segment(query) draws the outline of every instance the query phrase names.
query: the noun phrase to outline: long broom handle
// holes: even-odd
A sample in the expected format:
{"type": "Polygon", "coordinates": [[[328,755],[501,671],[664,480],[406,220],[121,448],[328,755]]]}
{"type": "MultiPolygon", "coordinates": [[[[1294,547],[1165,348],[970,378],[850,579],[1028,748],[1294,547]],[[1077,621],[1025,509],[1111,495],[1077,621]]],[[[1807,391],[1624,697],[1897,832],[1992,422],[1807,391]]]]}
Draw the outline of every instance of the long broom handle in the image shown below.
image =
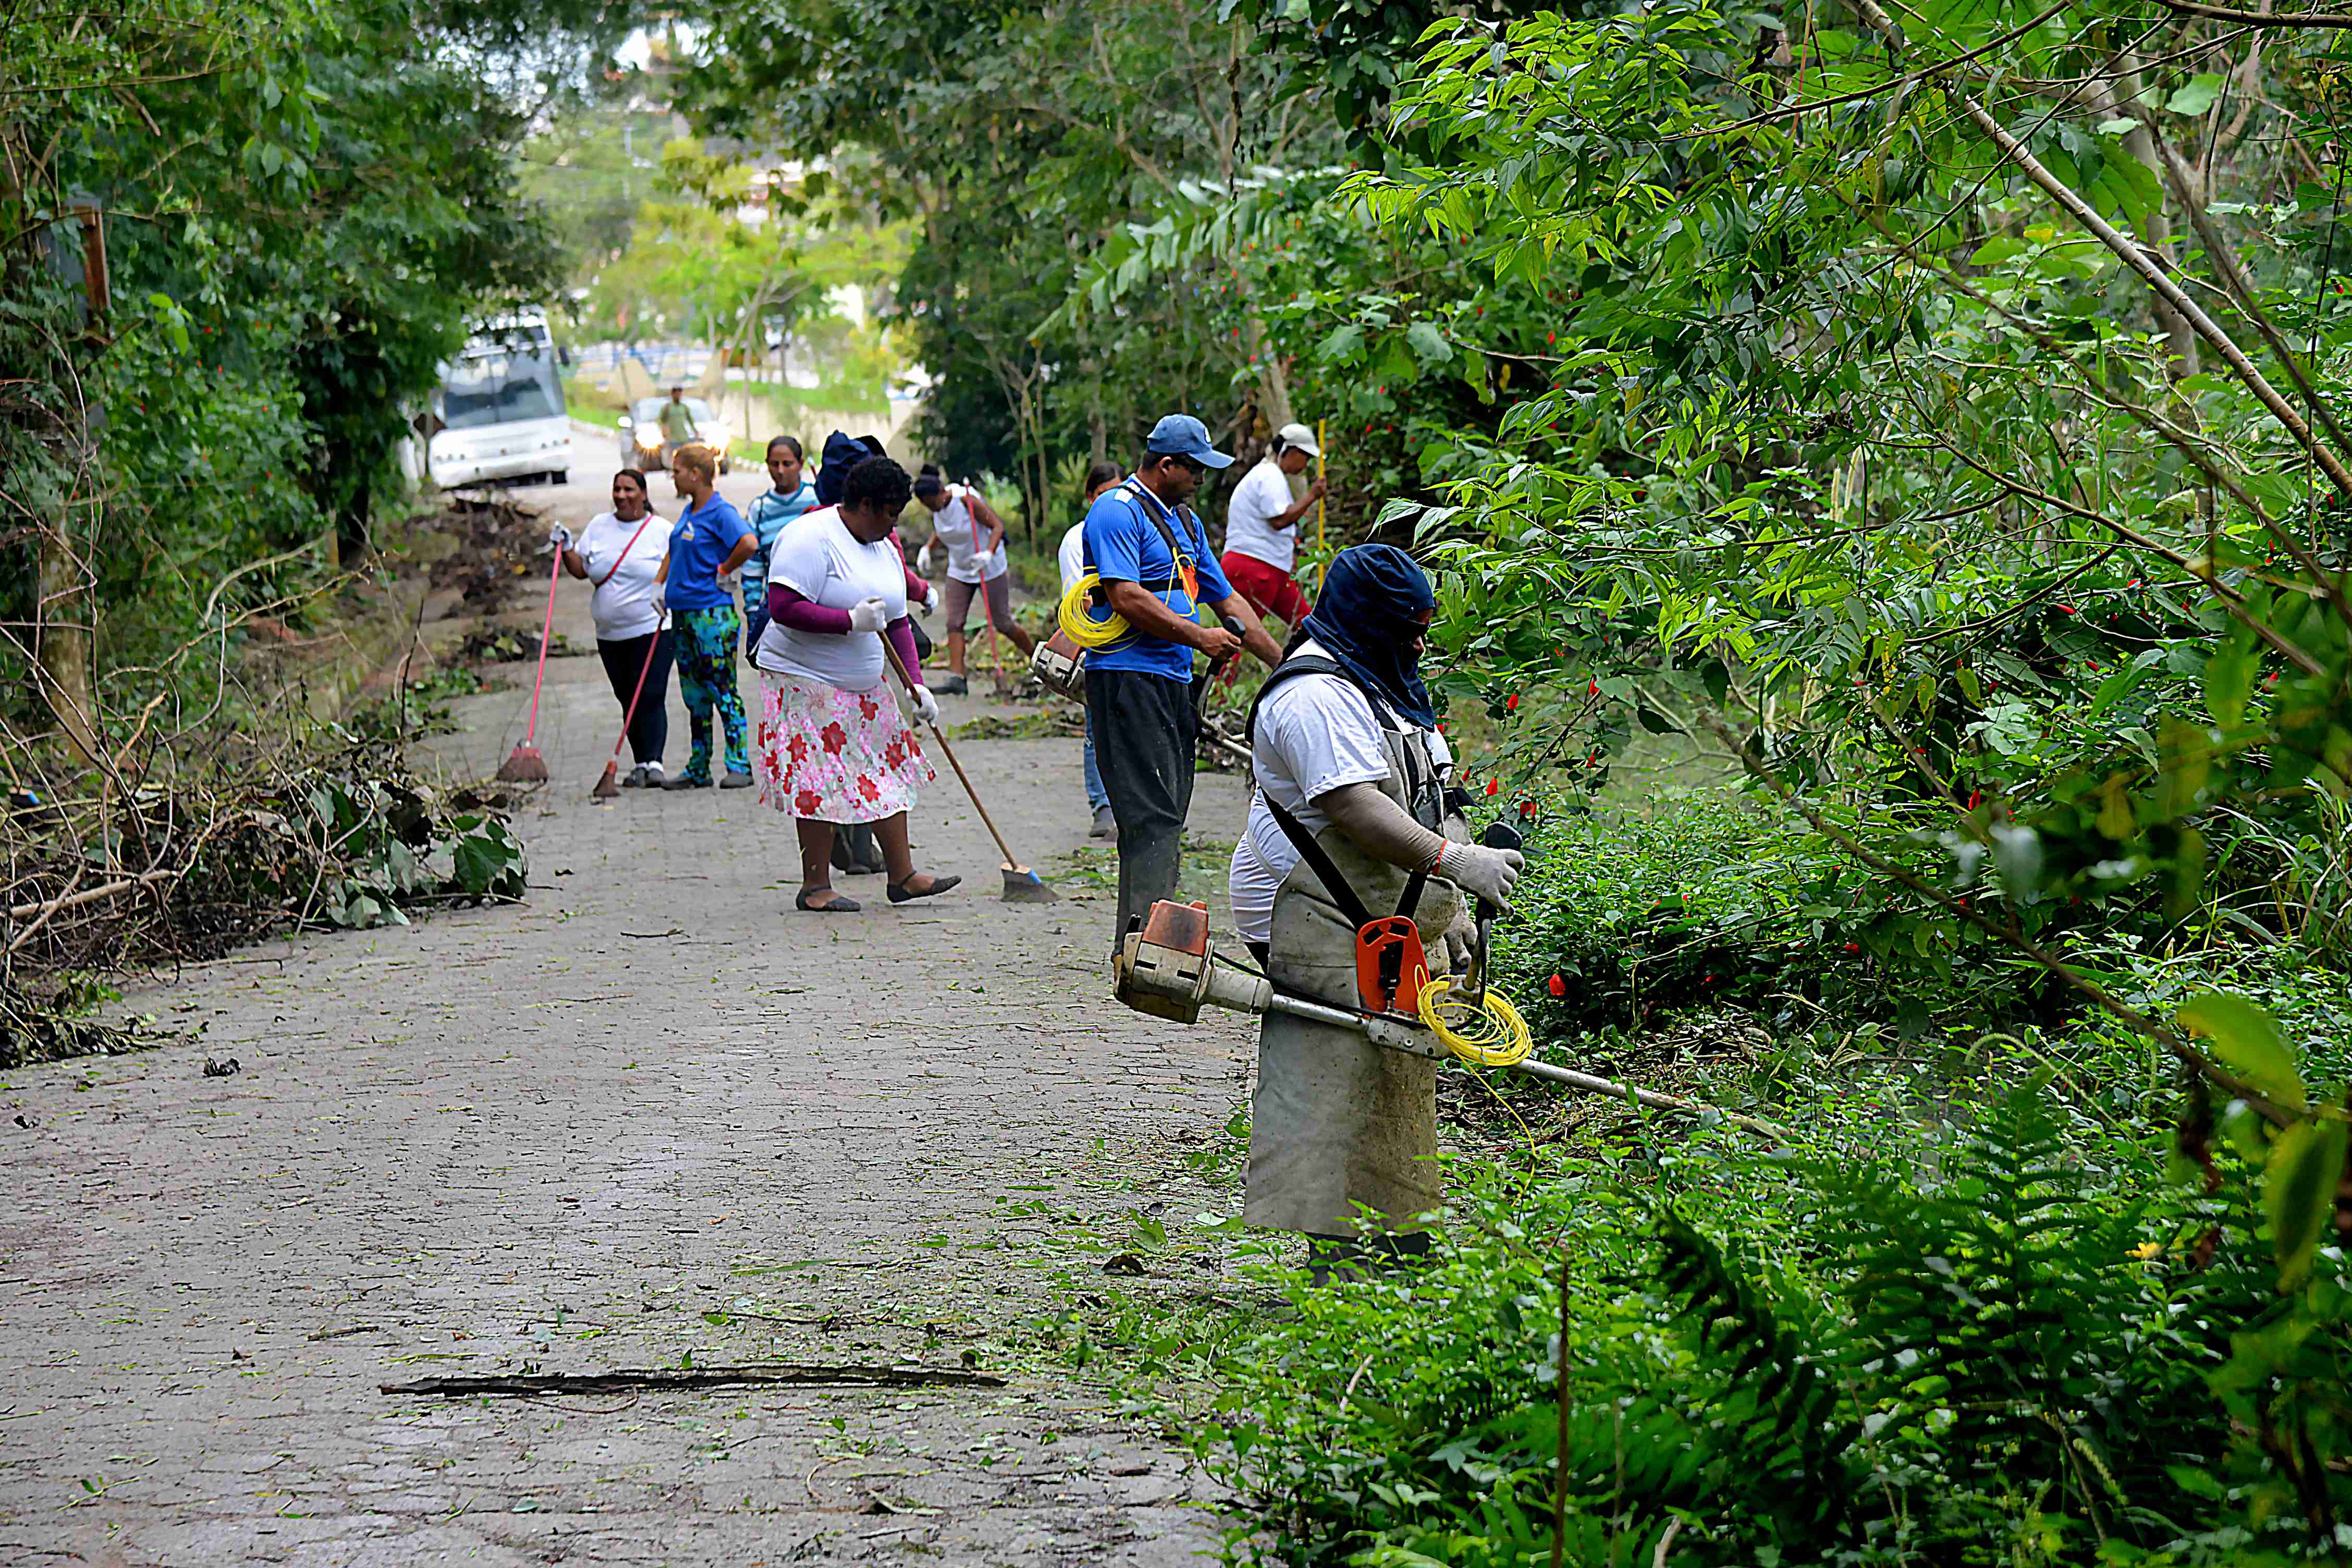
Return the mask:
{"type": "Polygon", "coordinates": [[[551,623],[560,574],[562,566],[562,552],[557,549],[551,567],[549,591],[533,695],[524,746],[530,746],[533,743],[551,630],[551,623]]]}
{"type": "Polygon", "coordinates": [[[630,701],[625,710],[623,728],[614,748],[613,758],[616,762],[628,738],[639,700],[644,690],[663,630],[658,626],[654,636],[655,641],[649,647],[642,663],[638,679],[630,701]]]}
{"type": "MultiPolygon", "coordinates": [[[[929,727],[1000,850],[1007,867],[1018,868],[1022,864],[1010,849],[938,725],[931,723],[929,727]]],[[[883,647],[892,666],[911,692],[919,683],[913,679],[886,631],[880,635],[883,647]]]]}

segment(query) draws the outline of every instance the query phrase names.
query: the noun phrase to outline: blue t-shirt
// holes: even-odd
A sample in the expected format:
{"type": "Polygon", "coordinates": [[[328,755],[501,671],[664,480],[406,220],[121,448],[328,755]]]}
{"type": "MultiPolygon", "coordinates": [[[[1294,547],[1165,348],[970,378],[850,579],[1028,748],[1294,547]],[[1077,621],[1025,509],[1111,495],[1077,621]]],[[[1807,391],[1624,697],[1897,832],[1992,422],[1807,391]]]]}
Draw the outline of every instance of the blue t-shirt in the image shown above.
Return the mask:
{"type": "Polygon", "coordinates": [[[756,539],[756,549],[740,569],[746,617],[751,618],[764,613],[768,557],[785,525],[818,504],[814,486],[804,479],[797,492],[789,496],[772,488],[754,500],[747,524],[756,539]]]}
{"type": "Polygon", "coordinates": [[[734,507],[714,492],[709,501],[698,509],[689,509],[674,523],[669,541],[669,566],[665,592],[666,603],[673,610],[701,610],[730,603],[717,581],[719,569],[738,543],[751,532],[734,507]]]}
{"type": "MultiPolygon", "coordinates": [[[[1149,586],[1179,616],[1200,623],[1199,604],[1214,604],[1234,595],[1196,516],[1189,528],[1182,515],[1169,510],[1131,479],[1102,494],[1088,510],[1084,525],[1084,563],[1107,582],[1128,581],[1149,586]],[[1199,603],[1187,596],[1181,584],[1163,588],[1175,570],[1167,542],[1146,509],[1156,510],[1194,566],[1201,593],[1199,603]]],[[[1087,654],[1090,668],[1155,674],[1188,683],[1193,678],[1194,648],[1137,632],[1123,641],[1087,654]]]]}

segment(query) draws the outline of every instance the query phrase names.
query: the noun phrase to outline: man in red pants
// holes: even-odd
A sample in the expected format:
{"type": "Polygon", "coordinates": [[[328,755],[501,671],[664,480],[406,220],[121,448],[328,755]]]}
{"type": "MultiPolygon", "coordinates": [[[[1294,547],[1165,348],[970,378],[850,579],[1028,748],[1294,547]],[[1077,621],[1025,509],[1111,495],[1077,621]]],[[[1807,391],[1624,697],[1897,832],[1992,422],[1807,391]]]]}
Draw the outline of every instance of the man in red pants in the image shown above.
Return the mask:
{"type": "Polygon", "coordinates": [[[1261,617],[1278,618],[1294,630],[1312,607],[1291,574],[1296,555],[1296,525],[1325,492],[1319,478],[1294,502],[1286,477],[1303,472],[1320,452],[1311,428],[1295,422],[1279,429],[1268,452],[1239,482],[1228,501],[1225,548],[1220,563],[1229,582],[1261,617]]]}

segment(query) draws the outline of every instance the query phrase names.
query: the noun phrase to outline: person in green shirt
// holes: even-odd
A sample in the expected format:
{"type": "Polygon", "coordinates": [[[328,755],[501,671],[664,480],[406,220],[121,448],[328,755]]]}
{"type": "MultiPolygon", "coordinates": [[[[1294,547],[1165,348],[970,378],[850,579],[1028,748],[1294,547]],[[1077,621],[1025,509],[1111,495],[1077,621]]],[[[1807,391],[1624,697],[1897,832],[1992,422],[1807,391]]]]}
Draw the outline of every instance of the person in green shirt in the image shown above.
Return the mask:
{"type": "Polygon", "coordinates": [[[669,400],[659,411],[659,422],[663,436],[663,459],[666,467],[678,448],[699,439],[699,432],[691,411],[683,400],[682,387],[675,386],[670,389],[669,400]]]}

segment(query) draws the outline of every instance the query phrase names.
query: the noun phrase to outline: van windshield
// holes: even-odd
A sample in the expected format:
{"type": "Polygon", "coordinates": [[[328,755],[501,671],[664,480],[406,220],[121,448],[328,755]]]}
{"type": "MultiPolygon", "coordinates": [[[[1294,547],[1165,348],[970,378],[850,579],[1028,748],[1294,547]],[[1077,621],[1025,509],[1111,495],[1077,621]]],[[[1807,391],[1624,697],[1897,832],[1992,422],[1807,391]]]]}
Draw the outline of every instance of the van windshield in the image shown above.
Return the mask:
{"type": "Polygon", "coordinates": [[[443,423],[449,428],[473,428],[514,422],[561,417],[565,412],[562,392],[552,358],[542,351],[533,349],[513,353],[470,354],[450,367],[444,384],[443,423]]]}

